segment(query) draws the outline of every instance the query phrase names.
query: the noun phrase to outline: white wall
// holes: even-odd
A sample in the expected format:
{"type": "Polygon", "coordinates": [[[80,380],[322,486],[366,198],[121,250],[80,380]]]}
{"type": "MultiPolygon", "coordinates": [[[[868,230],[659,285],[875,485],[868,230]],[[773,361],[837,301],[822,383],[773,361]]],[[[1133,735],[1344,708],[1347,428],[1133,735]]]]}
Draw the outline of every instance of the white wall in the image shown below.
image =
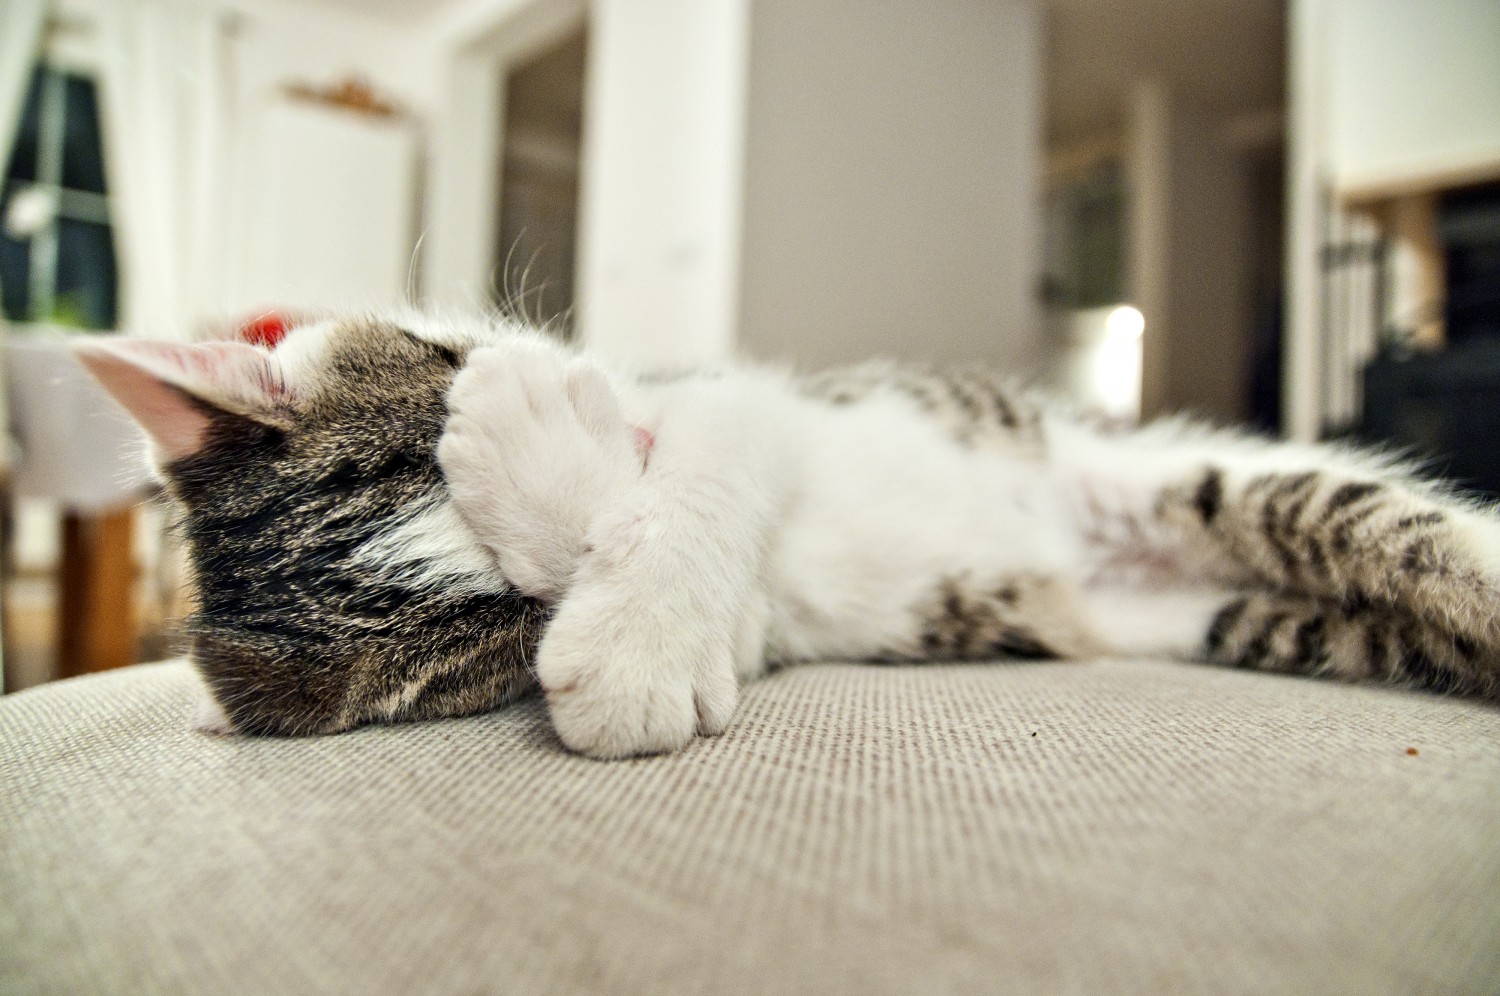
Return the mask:
{"type": "Polygon", "coordinates": [[[747,0],[594,0],[590,10],[590,36],[581,175],[581,211],[577,279],[579,336],[585,344],[612,358],[653,365],[693,364],[724,359],[732,352],[737,316],[744,136],[747,0]]]}
{"type": "MultiPolygon", "coordinates": [[[[358,271],[370,257],[346,252],[342,271],[306,270],[304,286],[283,295],[277,275],[293,264],[272,246],[252,248],[263,233],[298,233],[305,239],[325,242],[323,257],[334,263],[340,259],[339,225],[307,235],[305,214],[285,205],[285,185],[265,182],[270,171],[296,175],[300,144],[267,128],[284,86],[293,82],[324,86],[356,76],[412,114],[401,127],[420,143],[423,124],[432,114],[441,94],[441,62],[433,45],[421,41],[408,26],[371,17],[353,8],[334,9],[296,0],[199,0],[203,7],[222,11],[225,37],[225,144],[218,202],[224,215],[211,223],[224,242],[223,274],[202,297],[202,305],[218,314],[273,304],[327,304],[352,298],[389,300],[401,296],[416,236],[420,204],[415,160],[400,163],[401,177],[367,186],[365,197],[389,217],[378,235],[396,234],[381,259],[381,275],[371,280],[358,271]],[[326,272],[346,289],[316,301],[305,292],[326,272]],[[352,288],[378,287],[379,294],[352,293],[352,288]]],[[[70,34],[69,57],[86,67],[96,64],[95,12],[115,0],[54,0],[56,13],[78,27],[70,34]]],[[[360,199],[357,181],[340,192],[351,205],[360,199]]],[[[359,242],[359,224],[348,235],[351,244],[359,242]]]]}
{"type": "Polygon", "coordinates": [[[414,44],[408,28],[353,11],[279,0],[231,0],[224,6],[234,14],[231,48],[234,114],[239,123],[228,174],[228,294],[225,305],[232,313],[266,307],[330,307],[392,303],[405,295],[421,210],[417,166],[425,120],[434,112],[440,92],[437,62],[428,47],[414,44]],[[279,93],[291,81],[324,86],[357,76],[411,114],[407,121],[394,125],[338,120],[326,112],[288,106],[279,93]],[[324,148],[323,162],[294,163],[312,152],[307,142],[289,141],[288,121],[303,122],[322,116],[329,127],[313,129],[308,138],[324,148]],[[358,157],[363,144],[383,162],[362,175],[332,165],[332,159],[358,157]],[[344,208],[311,213],[296,206],[298,196],[341,202],[344,208]],[[294,233],[310,244],[278,248],[277,241],[294,233]],[[329,169],[345,170],[347,183],[341,186],[329,169]],[[338,191],[330,200],[318,191],[338,191]]]}
{"type": "Polygon", "coordinates": [[[323,84],[340,81],[351,75],[364,77],[382,93],[391,96],[420,115],[429,114],[438,97],[440,84],[430,47],[419,43],[408,26],[369,16],[347,7],[334,9],[296,0],[225,0],[219,5],[237,14],[234,48],[236,90],[244,104],[259,100],[291,80],[323,84]]]}
{"type": "Polygon", "coordinates": [[[1350,189],[1390,183],[1437,172],[1458,172],[1485,164],[1500,168],[1500,2],[1484,0],[1323,0],[1326,12],[1327,168],[1338,189],[1350,189]]]}
{"type": "Polygon", "coordinates": [[[237,250],[228,281],[227,306],[231,314],[252,313],[267,306],[292,310],[356,310],[403,304],[411,290],[417,215],[418,136],[416,123],[406,118],[375,119],[303,101],[268,99],[253,117],[254,140],[241,158],[243,210],[237,229],[237,250]]]}
{"type": "MultiPolygon", "coordinates": [[[[1369,201],[1500,176],[1500,4],[1485,0],[1290,0],[1287,306],[1284,420],[1294,438],[1313,439],[1320,433],[1329,401],[1322,386],[1331,380],[1354,377],[1353,357],[1344,358],[1343,369],[1327,368],[1322,323],[1320,255],[1325,232],[1327,195],[1369,201]]],[[[1400,312],[1413,293],[1400,272],[1391,291],[1400,312]]]]}
{"type": "Polygon", "coordinates": [[[1039,342],[1035,293],[1039,270],[1040,22],[1031,0],[890,0],[874,6],[859,0],[754,0],[751,6],[749,109],[740,343],[750,354],[817,365],[876,355],[950,361],[978,359],[1020,367],[1034,361],[1039,342]]]}

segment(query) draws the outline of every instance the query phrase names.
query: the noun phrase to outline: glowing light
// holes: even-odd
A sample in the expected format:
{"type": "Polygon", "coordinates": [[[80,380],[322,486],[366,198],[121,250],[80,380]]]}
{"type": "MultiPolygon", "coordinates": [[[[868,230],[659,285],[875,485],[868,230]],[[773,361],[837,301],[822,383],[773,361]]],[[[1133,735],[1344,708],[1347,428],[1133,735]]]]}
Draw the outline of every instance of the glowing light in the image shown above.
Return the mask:
{"type": "Polygon", "coordinates": [[[1089,409],[1115,419],[1132,422],[1139,417],[1142,370],[1144,318],[1137,308],[1122,304],[1072,312],[1071,347],[1066,376],[1074,395],[1089,409]]]}
{"type": "Polygon", "coordinates": [[[1143,314],[1136,308],[1126,304],[1113,309],[1107,316],[1105,328],[1107,337],[1113,342],[1128,342],[1140,339],[1146,326],[1143,314]]]}

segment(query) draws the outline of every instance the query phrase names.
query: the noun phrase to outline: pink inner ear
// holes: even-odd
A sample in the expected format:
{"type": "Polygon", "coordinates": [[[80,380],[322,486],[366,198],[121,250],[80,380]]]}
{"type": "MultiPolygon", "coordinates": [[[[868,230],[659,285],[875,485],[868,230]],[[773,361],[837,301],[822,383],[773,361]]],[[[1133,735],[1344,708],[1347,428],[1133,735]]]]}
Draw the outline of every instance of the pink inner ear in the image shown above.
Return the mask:
{"type": "Polygon", "coordinates": [[[149,372],[108,351],[79,347],[78,358],[111,394],[140,424],[154,443],[158,462],[171,462],[199,451],[203,447],[210,422],[209,415],[182,391],[149,372]]]}
{"type": "Polygon", "coordinates": [[[200,403],[249,418],[270,417],[286,391],[271,367],[267,356],[255,347],[238,343],[188,344],[121,339],[78,342],[74,348],[79,360],[143,427],[154,444],[157,462],[169,463],[199,451],[205,443],[211,419],[200,403]]]}

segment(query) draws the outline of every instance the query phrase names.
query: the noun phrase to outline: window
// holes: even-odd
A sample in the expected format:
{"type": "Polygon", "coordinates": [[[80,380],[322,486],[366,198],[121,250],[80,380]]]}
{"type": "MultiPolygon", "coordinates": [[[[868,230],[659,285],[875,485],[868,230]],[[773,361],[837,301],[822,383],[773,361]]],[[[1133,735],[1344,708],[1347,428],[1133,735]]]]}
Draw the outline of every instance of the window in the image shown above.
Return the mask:
{"type": "Polygon", "coordinates": [[[116,320],[117,271],[103,161],[96,87],[91,78],[44,63],[35,69],[4,182],[0,214],[0,285],[5,316],[15,322],[45,322],[86,329],[112,329],[116,320]]]}

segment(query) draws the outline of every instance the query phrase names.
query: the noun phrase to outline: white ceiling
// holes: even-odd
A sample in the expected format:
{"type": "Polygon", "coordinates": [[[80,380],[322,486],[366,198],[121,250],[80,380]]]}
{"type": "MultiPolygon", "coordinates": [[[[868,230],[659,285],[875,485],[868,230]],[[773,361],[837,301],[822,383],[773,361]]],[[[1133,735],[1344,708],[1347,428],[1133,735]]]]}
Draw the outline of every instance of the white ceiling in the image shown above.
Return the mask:
{"type": "MultiPolygon", "coordinates": [[[[1046,13],[1048,133],[1054,143],[1110,131],[1119,128],[1132,80],[1157,75],[1170,83],[1186,98],[1211,109],[1230,113],[1279,107],[1284,99],[1285,23],[1286,0],[1041,0],[1046,13]]],[[[410,24],[436,20],[480,0],[300,0],[410,24]]]]}
{"type": "Polygon", "coordinates": [[[414,24],[439,19],[451,11],[467,5],[470,0],[299,0],[307,5],[352,11],[371,17],[410,24],[414,24]]]}

